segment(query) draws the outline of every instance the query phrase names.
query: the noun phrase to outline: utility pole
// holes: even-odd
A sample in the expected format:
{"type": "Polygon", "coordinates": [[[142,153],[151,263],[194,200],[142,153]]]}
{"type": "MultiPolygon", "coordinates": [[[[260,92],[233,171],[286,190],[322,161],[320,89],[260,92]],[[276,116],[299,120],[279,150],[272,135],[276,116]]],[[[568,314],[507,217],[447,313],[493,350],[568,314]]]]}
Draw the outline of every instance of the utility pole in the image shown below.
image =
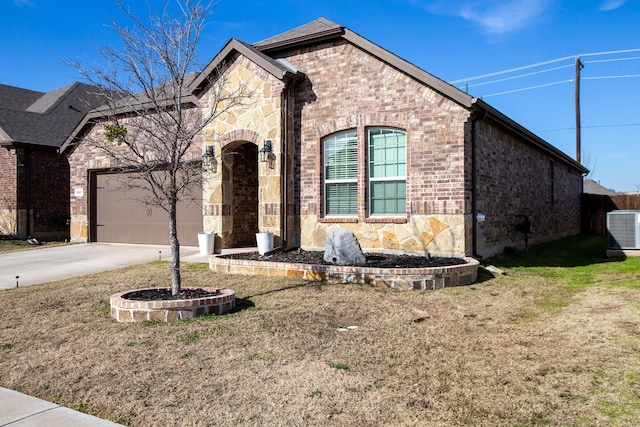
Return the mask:
{"type": "Polygon", "coordinates": [[[576,161],[581,164],[581,128],[580,105],[580,79],[581,69],[585,66],[581,61],[579,56],[575,56],[575,109],[576,131],[576,161]]]}

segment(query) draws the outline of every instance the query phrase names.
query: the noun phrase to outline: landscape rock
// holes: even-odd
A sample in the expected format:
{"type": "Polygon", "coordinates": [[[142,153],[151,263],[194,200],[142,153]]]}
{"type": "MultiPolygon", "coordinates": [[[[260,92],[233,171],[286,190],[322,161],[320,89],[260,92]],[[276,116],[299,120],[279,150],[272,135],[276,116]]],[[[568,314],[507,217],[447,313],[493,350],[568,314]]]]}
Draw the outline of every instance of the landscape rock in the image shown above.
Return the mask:
{"type": "Polygon", "coordinates": [[[342,265],[362,265],[366,264],[366,258],[354,233],[339,227],[333,227],[328,230],[325,245],[324,261],[331,264],[342,265]]]}

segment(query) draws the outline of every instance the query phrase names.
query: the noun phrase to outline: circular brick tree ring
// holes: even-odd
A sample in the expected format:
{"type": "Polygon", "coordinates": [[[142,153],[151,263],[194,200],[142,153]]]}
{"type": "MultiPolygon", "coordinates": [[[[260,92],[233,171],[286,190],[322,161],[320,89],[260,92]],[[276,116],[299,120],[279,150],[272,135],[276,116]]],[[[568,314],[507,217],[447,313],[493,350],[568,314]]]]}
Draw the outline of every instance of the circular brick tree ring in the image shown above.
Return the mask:
{"type": "Polygon", "coordinates": [[[110,297],[111,316],[119,322],[137,322],[145,320],[154,320],[168,322],[183,319],[190,319],[201,315],[212,314],[223,314],[235,309],[235,292],[230,289],[208,288],[201,288],[205,291],[216,294],[200,298],[164,300],[137,300],[127,299],[125,295],[146,289],[131,290],[115,294],[110,297]]]}

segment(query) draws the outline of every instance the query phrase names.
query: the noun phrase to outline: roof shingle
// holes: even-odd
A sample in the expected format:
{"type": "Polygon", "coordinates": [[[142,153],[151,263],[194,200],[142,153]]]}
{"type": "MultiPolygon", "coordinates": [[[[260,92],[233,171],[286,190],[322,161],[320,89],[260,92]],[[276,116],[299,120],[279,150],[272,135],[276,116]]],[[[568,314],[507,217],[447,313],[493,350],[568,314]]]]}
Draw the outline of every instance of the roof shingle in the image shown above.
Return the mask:
{"type": "Polygon", "coordinates": [[[341,33],[345,28],[323,17],[321,17],[313,21],[290,30],[258,42],[253,45],[261,50],[266,50],[278,47],[284,44],[289,45],[295,42],[303,42],[312,39],[316,40],[324,34],[331,35],[341,33]]]}
{"type": "Polygon", "coordinates": [[[4,85],[0,85],[0,128],[10,139],[4,143],[14,144],[16,143],[59,148],[87,112],[101,103],[93,86],[80,83],[73,83],[56,90],[46,93],[37,92],[4,85]]]}

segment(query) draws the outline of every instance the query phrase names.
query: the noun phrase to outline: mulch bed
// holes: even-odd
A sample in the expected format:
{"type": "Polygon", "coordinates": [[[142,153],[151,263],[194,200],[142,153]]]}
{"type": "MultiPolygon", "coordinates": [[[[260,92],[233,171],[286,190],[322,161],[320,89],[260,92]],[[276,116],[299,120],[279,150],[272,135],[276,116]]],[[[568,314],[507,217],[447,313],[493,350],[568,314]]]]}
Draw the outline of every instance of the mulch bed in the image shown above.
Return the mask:
{"type": "MultiPolygon", "coordinates": [[[[402,255],[382,254],[366,254],[366,267],[381,268],[426,268],[465,264],[463,259],[452,257],[441,257],[402,255]]],[[[324,252],[320,251],[295,250],[278,251],[260,256],[257,252],[240,253],[232,255],[231,258],[261,261],[295,263],[317,265],[331,265],[323,260],[324,252]]],[[[122,296],[126,299],[139,301],[162,300],[193,299],[219,295],[219,292],[213,293],[200,288],[192,289],[184,288],[176,295],[171,295],[171,289],[146,289],[130,292],[122,296]]]]}
{"type": "MultiPolygon", "coordinates": [[[[366,260],[365,267],[382,268],[419,268],[438,267],[464,264],[467,262],[462,259],[453,257],[439,257],[423,256],[380,254],[365,254],[366,260]]],[[[295,249],[290,251],[279,251],[266,254],[262,256],[254,252],[234,254],[232,258],[259,261],[281,262],[309,264],[316,265],[331,265],[323,260],[324,252],[320,251],[308,251],[295,249]]]]}
{"type": "Polygon", "coordinates": [[[182,288],[178,294],[172,296],[171,289],[145,289],[129,292],[121,297],[125,299],[139,301],[162,300],[170,300],[193,299],[202,298],[219,295],[220,291],[212,292],[208,292],[201,288],[182,288]]]}

